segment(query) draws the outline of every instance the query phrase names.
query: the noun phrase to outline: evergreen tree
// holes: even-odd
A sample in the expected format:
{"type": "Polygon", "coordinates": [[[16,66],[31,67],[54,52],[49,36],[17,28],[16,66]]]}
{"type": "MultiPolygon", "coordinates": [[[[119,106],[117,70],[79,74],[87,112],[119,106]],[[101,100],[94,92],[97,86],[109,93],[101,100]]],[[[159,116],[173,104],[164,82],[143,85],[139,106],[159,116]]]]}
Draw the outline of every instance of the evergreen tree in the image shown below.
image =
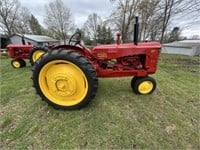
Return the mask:
{"type": "Polygon", "coordinates": [[[114,39],[110,28],[105,28],[107,27],[103,25],[103,26],[98,25],[97,32],[97,43],[102,44],[110,44],[114,42],[114,39]]]}
{"type": "Polygon", "coordinates": [[[102,35],[101,31],[101,27],[102,26],[98,25],[97,30],[97,43],[102,43],[101,39],[102,35]]]}
{"type": "Polygon", "coordinates": [[[169,41],[170,42],[178,41],[180,38],[180,32],[181,34],[180,29],[179,27],[174,27],[170,34],[169,41]]]}
{"type": "Polygon", "coordinates": [[[107,30],[107,35],[106,44],[109,44],[114,43],[114,38],[111,31],[110,26],[107,30]]]}
{"type": "Polygon", "coordinates": [[[102,44],[106,44],[107,34],[107,30],[105,26],[103,26],[102,29],[102,38],[101,36],[102,40],[102,44]]]}
{"type": "Polygon", "coordinates": [[[41,35],[43,34],[43,30],[41,25],[40,25],[38,21],[35,17],[35,16],[31,14],[30,21],[29,19],[30,26],[32,33],[32,34],[41,35]]]}

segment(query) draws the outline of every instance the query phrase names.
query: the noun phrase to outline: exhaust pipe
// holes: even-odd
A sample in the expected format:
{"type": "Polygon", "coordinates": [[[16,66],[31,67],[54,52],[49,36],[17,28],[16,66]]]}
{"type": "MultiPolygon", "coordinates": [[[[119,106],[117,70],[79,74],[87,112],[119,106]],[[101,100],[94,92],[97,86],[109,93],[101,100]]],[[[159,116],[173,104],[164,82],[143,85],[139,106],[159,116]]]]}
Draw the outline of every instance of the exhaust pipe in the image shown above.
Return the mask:
{"type": "Polygon", "coordinates": [[[26,45],[24,37],[24,36],[23,34],[21,38],[22,44],[22,45],[26,45]]]}
{"type": "Polygon", "coordinates": [[[134,44],[137,45],[138,45],[138,39],[139,33],[139,29],[138,16],[135,17],[134,31],[134,44]]]}

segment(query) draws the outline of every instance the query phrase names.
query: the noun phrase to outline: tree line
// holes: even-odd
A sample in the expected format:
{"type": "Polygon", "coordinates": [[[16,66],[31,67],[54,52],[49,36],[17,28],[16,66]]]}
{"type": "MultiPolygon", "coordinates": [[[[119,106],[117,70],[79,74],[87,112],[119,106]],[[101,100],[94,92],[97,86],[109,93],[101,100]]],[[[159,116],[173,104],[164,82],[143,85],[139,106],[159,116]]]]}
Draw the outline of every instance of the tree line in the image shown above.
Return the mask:
{"type": "MultiPolygon", "coordinates": [[[[200,23],[200,18],[198,14],[200,11],[200,1],[196,0],[149,0],[110,0],[111,5],[114,5],[115,7],[111,14],[107,16],[108,19],[103,19],[96,13],[89,14],[87,19],[83,25],[81,31],[84,35],[84,39],[87,44],[106,44],[113,43],[114,41],[113,33],[120,31],[122,36],[122,42],[128,42],[132,41],[133,35],[133,29],[134,19],[136,15],[140,17],[140,26],[139,39],[142,40],[146,40],[146,39],[159,41],[162,43],[167,42],[171,42],[180,39],[181,28],[178,26],[171,27],[171,23],[179,17],[183,17],[183,19],[190,14],[189,18],[190,17],[194,17],[193,23],[200,23]]],[[[0,0],[0,30],[7,34],[9,36],[15,33],[24,34],[34,34],[43,35],[41,34],[49,35],[59,40],[63,40],[65,42],[69,37],[76,29],[73,16],[70,9],[66,6],[62,0],[54,0],[48,4],[44,6],[45,10],[44,22],[45,28],[40,24],[35,16],[26,8],[21,6],[18,0],[0,0]]]]}

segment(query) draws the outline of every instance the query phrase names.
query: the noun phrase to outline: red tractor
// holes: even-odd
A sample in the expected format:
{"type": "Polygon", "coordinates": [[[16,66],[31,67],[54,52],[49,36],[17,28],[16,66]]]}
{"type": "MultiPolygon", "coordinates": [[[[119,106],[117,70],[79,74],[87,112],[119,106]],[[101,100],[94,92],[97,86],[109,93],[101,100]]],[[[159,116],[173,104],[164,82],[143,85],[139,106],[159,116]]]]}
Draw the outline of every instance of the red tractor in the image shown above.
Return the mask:
{"type": "Polygon", "coordinates": [[[35,47],[32,45],[26,45],[23,36],[22,38],[22,44],[17,45],[15,44],[10,44],[7,46],[7,50],[8,50],[10,58],[12,58],[11,65],[15,68],[21,68],[26,66],[26,61],[25,63],[24,59],[29,59],[31,64],[33,65],[36,60],[43,54],[46,52],[47,52],[48,49],[44,47],[35,47]]]}
{"type": "Polygon", "coordinates": [[[154,74],[156,71],[158,59],[161,47],[160,43],[156,42],[142,42],[138,43],[138,30],[139,26],[137,16],[134,31],[134,43],[121,44],[120,36],[118,33],[117,44],[96,46],[91,50],[84,46],[80,42],[80,33],[75,33],[71,38],[68,45],[64,45],[56,47],[57,49],[49,51],[37,60],[33,68],[33,72],[32,76],[33,84],[37,92],[45,102],[57,109],[65,109],[69,110],[74,109],[79,109],[87,105],[95,96],[98,88],[98,77],[104,78],[133,76],[131,83],[132,88],[135,93],[144,95],[152,93],[156,87],[156,82],[153,78],[148,76],[150,74],[154,74]],[[71,43],[75,41],[75,45],[71,43]]]}

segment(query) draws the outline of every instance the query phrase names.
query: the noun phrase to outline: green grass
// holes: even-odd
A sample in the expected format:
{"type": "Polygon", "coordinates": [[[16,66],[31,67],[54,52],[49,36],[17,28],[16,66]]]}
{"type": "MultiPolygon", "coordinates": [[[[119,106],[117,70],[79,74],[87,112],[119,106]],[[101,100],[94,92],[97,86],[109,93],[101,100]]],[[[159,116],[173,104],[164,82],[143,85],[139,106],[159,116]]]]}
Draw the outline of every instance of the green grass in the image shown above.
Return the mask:
{"type": "Polygon", "coordinates": [[[19,69],[12,69],[9,59],[2,59],[0,63],[1,72],[0,81],[1,90],[0,105],[0,149],[94,149],[186,149],[200,149],[199,110],[200,66],[200,57],[193,57],[173,55],[166,55],[162,54],[159,61],[158,72],[153,76],[157,82],[157,89],[152,95],[142,96],[135,95],[130,87],[131,78],[100,79],[98,92],[95,98],[89,106],[79,111],[66,111],[56,110],[49,106],[39,98],[32,86],[31,74],[31,67],[28,63],[27,67],[19,69]]]}

